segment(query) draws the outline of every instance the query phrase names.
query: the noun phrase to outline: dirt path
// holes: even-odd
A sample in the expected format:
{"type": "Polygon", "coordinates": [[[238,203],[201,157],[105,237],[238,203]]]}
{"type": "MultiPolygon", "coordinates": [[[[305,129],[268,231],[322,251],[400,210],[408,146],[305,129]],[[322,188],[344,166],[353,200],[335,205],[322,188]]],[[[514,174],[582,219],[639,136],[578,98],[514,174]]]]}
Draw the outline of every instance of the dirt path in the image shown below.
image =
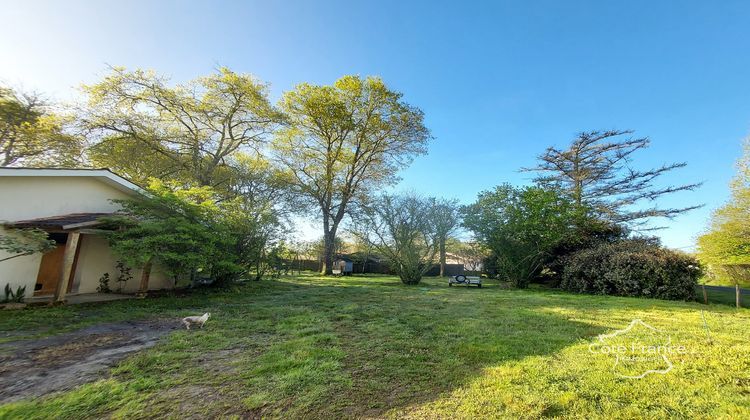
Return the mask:
{"type": "Polygon", "coordinates": [[[0,404],[30,397],[38,397],[49,393],[74,387],[103,377],[109,368],[133,352],[155,345],[159,338],[179,327],[174,320],[149,320],[149,321],[102,324],[63,334],[32,340],[22,340],[0,344],[0,404]]]}

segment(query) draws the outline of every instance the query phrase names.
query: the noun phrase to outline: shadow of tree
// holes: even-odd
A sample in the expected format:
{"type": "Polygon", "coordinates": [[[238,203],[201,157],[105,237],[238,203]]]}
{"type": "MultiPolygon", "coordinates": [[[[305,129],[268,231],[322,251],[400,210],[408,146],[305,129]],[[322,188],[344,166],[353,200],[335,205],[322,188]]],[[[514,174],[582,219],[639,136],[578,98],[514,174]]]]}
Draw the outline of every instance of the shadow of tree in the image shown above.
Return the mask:
{"type": "Polygon", "coordinates": [[[551,302],[532,299],[511,299],[498,301],[498,292],[487,293],[477,289],[449,288],[427,284],[421,286],[405,286],[398,282],[350,278],[336,281],[333,285],[296,283],[283,298],[285,307],[302,309],[325,321],[336,338],[337,345],[344,353],[339,366],[348,380],[335,382],[304,410],[304,415],[314,417],[378,417],[390,411],[429,401],[470,382],[486,368],[532,356],[550,355],[574,343],[591,339],[604,331],[602,327],[571,320],[562,315],[536,309],[551,302]]]}

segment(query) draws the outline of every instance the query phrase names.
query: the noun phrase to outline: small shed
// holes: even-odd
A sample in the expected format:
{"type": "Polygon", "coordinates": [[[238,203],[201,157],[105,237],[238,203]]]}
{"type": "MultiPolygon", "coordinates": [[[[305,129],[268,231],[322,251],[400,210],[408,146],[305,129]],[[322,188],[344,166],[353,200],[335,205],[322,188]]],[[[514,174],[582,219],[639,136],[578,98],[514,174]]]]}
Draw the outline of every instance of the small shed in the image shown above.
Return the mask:
{"type": "Polygon", "coordinates": [[[353,271],[353,261],[346,257],[340,257],[334,260],[332,269],[332,273],[336,275],[351,275],[353,271]]]}

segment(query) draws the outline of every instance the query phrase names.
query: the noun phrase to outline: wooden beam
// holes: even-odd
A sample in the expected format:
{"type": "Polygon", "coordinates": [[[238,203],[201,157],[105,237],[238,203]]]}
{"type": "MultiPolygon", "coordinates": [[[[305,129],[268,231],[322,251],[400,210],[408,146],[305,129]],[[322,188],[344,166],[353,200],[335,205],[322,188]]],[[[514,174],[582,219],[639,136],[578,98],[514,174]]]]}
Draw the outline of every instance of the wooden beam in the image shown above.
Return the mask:
{"type": "Polygon", "coordinates": [[[149,281],[152,268],[152,259],[149,259],[147,263],[144,266],[142,270],[142,274],[139,289],[136,296],[141,298],[146,297],[148,291],[149,285],[149,281]]]}
{"type": "Polygon", "coordinates": [[[81,234],[77,232],[69,232],[64,252],[62,268],[52,304],[61,304],[65,303],[65,299],[69,284],[74,274],[75,264],[78,254],[80,243],[81,234]]]}

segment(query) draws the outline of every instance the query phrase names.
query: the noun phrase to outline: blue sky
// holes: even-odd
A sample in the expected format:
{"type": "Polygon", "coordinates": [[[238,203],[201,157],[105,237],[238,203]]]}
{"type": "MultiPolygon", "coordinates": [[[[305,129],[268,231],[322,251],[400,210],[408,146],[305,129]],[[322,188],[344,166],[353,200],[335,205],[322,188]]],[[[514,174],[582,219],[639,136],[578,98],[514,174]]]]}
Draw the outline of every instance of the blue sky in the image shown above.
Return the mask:
{"type": "Polygon", "coordinates": [[[680,194],[661,201],[666,207],[705,202],[706,207],[668,222],[660,235],[668,246],[686,248],[706,225],[710,211],[725,201],[742,139],[750,133],[750,1],[626,1],[445,2],[437,1],[270,1],[256,2],[126,1],[93,1],[5,2],[0,13],[0,81],[39,90],[63,101],[75,97],[75,87],[103,76],[106,64],[150,68],[181,81],[205,74],[220,65],[252,74],[271,84],[273,100],[299,82],[330,83],[343,74],[378,75],[423,111],[435,138],[428,154],[403,171],[400,188],[471,201],[479,191],[504,182],[523,184],[531,177],[517,168],[534,164],[534,157],[550,145],[564,146],[578,131],[600,129],[631,129],[652,139],[653,147],[638,154],[636,166],[644,168],[674,161],[686,161],[689,166],[664,178],[667,183],[705,181],[698,192],[680,194]]]}

